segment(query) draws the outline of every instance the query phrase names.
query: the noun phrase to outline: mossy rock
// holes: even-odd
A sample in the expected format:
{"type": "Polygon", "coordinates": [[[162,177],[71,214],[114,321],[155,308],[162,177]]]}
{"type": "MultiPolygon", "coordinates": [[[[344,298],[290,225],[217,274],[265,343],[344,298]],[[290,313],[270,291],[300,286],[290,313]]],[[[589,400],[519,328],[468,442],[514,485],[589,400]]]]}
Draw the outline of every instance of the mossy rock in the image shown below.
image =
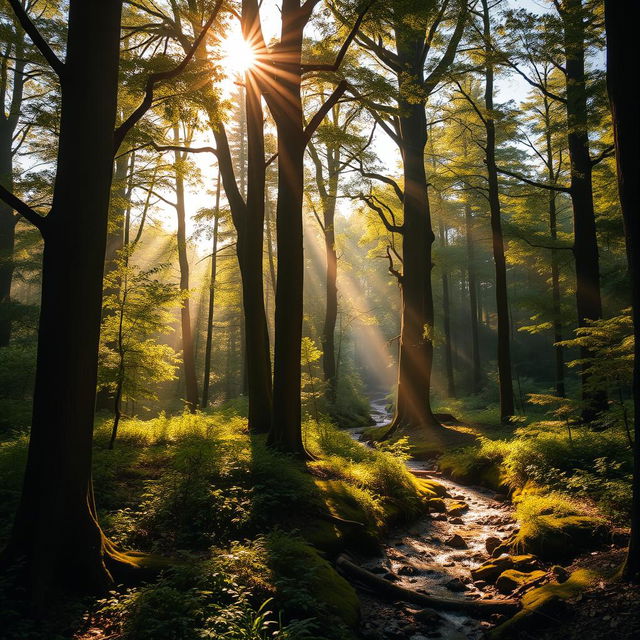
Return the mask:
{"type": "Polygon", "coordinates": [[[416,478],[416,485],[420,494],[427,498],[436,497],[447,497],[448,492],[445,486],[433,480],[429,480],[421,478],[416,478]]]}
{"type": "MultiPolygon", "coordinates": [[[[330,563],[322,557],[318,551],[301,540],[288,539],[285,546],[280,547],[277,554],[273,554],[270,559],[270,568],[280,581],[284,579],[283,585],[290,590],[292,582],[300,582],[324,613],[337,618],[352,629],[357,628],[360,617],[360,606],[358,597],[352,585],[338,574],[330,563]]],[[[276,579],[276,590],[278,591],[278,604],[288,609],[288,601],[279,602],[280,597],[287,599],[286,591],[280,595],[280,587],[276,579]]],[[[308,616],[309,611],[288,611],[288,615],[297,615],[308,616]]]]}
{"type": "Polygon", "coordinates": [[[562,583],[553,582],[532,590],[525,594],[522,599],[522,609],[514,616],[490,632],[489,637],[493,640],[510,640],[517,637],[518,632],[526,627],[528,635],[534,629],[554,620],[562,607],[564,602],[575,597],[595,583],[602,576],[598,573],[587,569],[579,569],[571,574],[568,580],[562,583]]]}
{"type": "Polygon", "coordinates": [[[449,503],[447,507],[447,513],[450,515],[455,517],[463,514],[469,510],[469,506],[466,502],[462,501],[455,501],[449,503]]]}
{"type": "Polygon", "coordinates": [[[537,564],[536,558],[532,555],[521,555],[511,556],[506,554],[486,562],[471,571],[472,580],[476,581],[481,580],[488,583],[493,583],[504,571],[516,569],[519,570],[533,569],[537,564]]]}
{"type": "Polygon", "coordinates": [[[428,500],[428,505],[429,511],[441,513],[446,513],[447,509],[445,501],[441,498],[433,498],[428,500]]]}
{"type": "Polygon", "coordinates": [[[439,468],[442,473],[448,477],[464,485],[477,485],[489,488],[498,491],[504,491],[508,489],[506,480],[501,466],[498,461],[470,460],[467,456],[459,455],[454,452],[452,455],[444,455],[439,462],[439,468]]]}
{"type": "Polygon", "coordinates": [[[574,515],[560,516],[553,514],[538,516],[534,522],[526,522],[522,524],[520,531],[515,534],[493,551],[494,556],[515,551],[535,554],[543,559],[552,561],[569,559],[604,542],[606,535],[606,528],[601,519],[592,516],[574,515]]]}
{"type": "Polygon", "coordinates": [[[495,583],[497,589],[500,593],[509,594],[517,589],[525,587],[530,584],[534,583],[546,576],[546,572],[540,570],[536,570],[529,572],[523,572],[513,569],[509,569],[500,574],[495,583]]]}

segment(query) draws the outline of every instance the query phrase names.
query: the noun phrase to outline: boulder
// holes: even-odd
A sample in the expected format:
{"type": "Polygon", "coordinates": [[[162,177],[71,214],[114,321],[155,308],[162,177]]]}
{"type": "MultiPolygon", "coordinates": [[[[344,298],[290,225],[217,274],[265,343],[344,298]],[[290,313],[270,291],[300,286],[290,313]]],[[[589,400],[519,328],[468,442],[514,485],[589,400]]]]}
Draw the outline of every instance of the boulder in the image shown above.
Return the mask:
{"type": "Polygon", "coordinates": [[[547,575],[544,571],[536,570],[529,572],[523,572],[513,569],[509,569],[500,574],[496,581],[496,587],[500,593],[505,594],[511,593],[515,590],[536,582],[547,575]]]}
{"type": "Polygon", "coordinates": [[[459,534],[455,534],[448,538],[445,542],[446,545],[457,549],[464,549],[468,548],[466,541],[459,534]]]}
{"type": "Polygon", "coordinates": [[[506,554],[486,562],[476,568],[471,570],[471,576],[474,581],[482,580],[488,583],[494,583],[503,572],[512,569],[522,570],[533,569],[538,565],[535,557],[531,555],[510,556],[506,554]]]}
{"type": "Polygon", "coordinates": [[[451,503],[450,503],[448,507],[447,512],[450,516],[459,516],[466,512],[469,508],[469,506],[466,502],[462,501],[456,501],[451,503]]]}
{"type": "Polygon", "coordinates": [[[427,501],[427,504],[430,511],[441,513],[445,513],[447,509],[446,508],[446,504],[442,498],[432,498],[427,501]]]}

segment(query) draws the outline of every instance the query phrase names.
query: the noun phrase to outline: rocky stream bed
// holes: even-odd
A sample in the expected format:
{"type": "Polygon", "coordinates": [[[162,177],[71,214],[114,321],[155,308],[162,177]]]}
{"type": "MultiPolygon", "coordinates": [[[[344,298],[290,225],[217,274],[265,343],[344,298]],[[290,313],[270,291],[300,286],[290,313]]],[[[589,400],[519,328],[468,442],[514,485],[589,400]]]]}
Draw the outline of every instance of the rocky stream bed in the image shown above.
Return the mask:
{"type": "MultiPolygon", "coordinates": [[[[449,607],[445,610],[412,604],[390,594],[381,599],[378,590],[356,579],[362,606],[361,634],[366,638],[419,640],[438,638],[453,640],[482,638],[487,629],[494,626],[504,615],[490,611],[465,611],[464,603],[487,600],[494,602],[507,599],[495,586],[483,580],[474,579],[471,572],[490,559],[489,550],[515,531],[516,526],[510,504],[492,490],[474,486],[464,486],[442,476],[435,468],[434,461],[411,461],[406,464],[418,477],[435,480],[446,488],[447,494],[443,500],[448,512],[431,512],[410,526],[391,531],[382,546],[381,556],[374,558],[359,558],[352,554],[349,559],[359,567],[402,588],[427,595],[460,601],[461,607],[459,611],[449,607]]],[[[372,402],[374,420],[379,424],[389,419],[383,398],[372,402]]],[[[358,439],[362,432],[352,429],[352,437],[358,439]]]]}

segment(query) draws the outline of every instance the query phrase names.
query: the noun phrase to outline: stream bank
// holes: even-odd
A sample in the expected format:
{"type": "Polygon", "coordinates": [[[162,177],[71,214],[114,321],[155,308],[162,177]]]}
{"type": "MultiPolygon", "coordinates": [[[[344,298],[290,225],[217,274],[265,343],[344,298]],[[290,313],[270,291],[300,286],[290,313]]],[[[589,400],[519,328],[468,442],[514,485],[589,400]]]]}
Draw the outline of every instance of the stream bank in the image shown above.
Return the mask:
{"type": "MultiPolygon", "coordinates": [[[[401,587],[429,595],[462,601],[507,599],[492,586],[482,581],[472,581],[471,572],[491,557],[486,547],[487,538],[505,539],[517,529],[512,506],[493,491],[479,486],[465,486],[443,476],[435,469],[435,461],[409,460],[406,465],[418,477],[437,481],[446,488],[447,496],[443,499],[448,512],[431,512],[411,525],[393,529],[381,545],[381,555],[373,558],[351,556],[352,561],[364,569],[401,587]]],[[[359,584],[358,588],[362,609],[361,633],[365,638],[421,640],[434,637],[452,640],[481,638],[487,630],[505,617],[501,614],[457,611],[433,611],[398,600],[382,599],[367,586],[359,584]]],[[[385,398],[376,398],[371,401],[373,419],[378,426],[389,420],[385,398]]],[[[352,429],[349,434],[356,439],[360,439],[363,429],[352,429]]]]}

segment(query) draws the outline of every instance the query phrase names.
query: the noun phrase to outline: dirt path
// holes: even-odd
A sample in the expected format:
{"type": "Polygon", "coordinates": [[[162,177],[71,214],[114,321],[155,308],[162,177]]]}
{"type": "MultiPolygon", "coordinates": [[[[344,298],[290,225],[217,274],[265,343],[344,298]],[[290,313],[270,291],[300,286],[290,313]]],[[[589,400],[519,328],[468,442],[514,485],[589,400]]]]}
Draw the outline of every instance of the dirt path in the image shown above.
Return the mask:
{"type": "MultiPolygon", "coordinates": [[[[361,560],[362,567],[403,587],[437,596],[465,599],[493,599],[502,597],[491,586],[473,583],[469,571],[489,558],[484,544],[489,537],[505,538],[516,528],[510,505],[495,499],[495,492],[479,487],[466,487],[443,477],[428,462],[410,461],[407,466],[418,475],[435,479],[446,487],[450,497],[444,500],[449,505],[460,501],[466,503],[469,508],[459,515],[429,514],[409,527],[392,531],[383,545],[382,554],[379,558],[361,560]]],[[[486,629],[494,625],[497,618],[491,617],[483,619],[467,614],[452,612],[419,612],[419,607],[399,602],[385,602],[363,588],[360,592],[362,604],[362,635],[367,638],[421,640],[428,638],[444,638],[452,640],[481,638],[486,629]]],[[[376,422],[389,419],[384,407],[384,400],[372,402],[376,422]]],[[[352,436],[358,438],[358,430],[352,430],[352,436]]]]}

